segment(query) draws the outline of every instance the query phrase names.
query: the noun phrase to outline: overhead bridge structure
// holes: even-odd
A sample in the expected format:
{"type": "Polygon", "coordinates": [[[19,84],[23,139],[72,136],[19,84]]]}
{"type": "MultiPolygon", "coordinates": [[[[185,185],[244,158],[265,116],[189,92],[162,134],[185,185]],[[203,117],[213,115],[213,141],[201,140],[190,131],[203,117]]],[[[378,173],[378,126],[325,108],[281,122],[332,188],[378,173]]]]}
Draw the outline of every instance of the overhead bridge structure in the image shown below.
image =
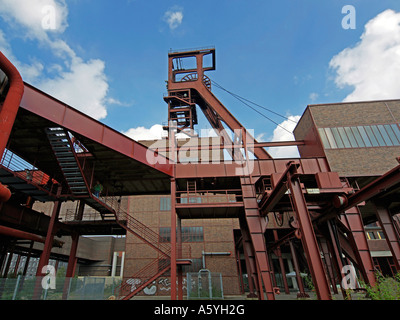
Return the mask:
{"type": "MultiPolygon", "coordinates": [[[[242,245],[249,277],[250,291],[260,299],[274,300],[277,293],[270,257],[272,251],[279,256],[279,248],[286,244],[300,248],[306,259],[318,299],[329,300],[337,290],[343,266],[350,260],[365,282],[375,285],[374,268],[364,229],[365,221],[381,220],[398,271],[400,260],[399,233],[391,218],[398,211],[400,200],[400,165],[379,176],[365,177],[357,184],[350,178],[333,171],[327,158],[321,152],[309,153],[316,141],[307,138],[280,142],[258,142],[216,97],[212,91],[212,82],[206,73],[216,68],[215,48],[206,48],[168,53],[168,94],[163,98],[168,106],[168,146],[164,153],[146,146],[97,121],[21,80],[17,71],[4,55],[0,54],[0,95],[1,147],[0,180],[4,195],[9,189],[11,197],[4,196],[0,205],[0,248],[2,256],[0,266],[4,264],[5,254],[17,239],[43,240],[44,246],[38,269],[38,275],[48,262],[56,235],[71,236],[72,242],[66,277],[74,275],[79,234],[123,234],[129,231],[159,253],[157,258],[130,278],[140,279],[140,284],[134,291],[126,281],[115,291],[119,298],[128,300],[168,270],[170,274],[171,299],[182,299],[181,265],[191,264],[191,256],[181,248],[180,231],[171,233],[170,243],[161,242],[158,234],[122,209],[120,205],[121,197],[133,195],[171,195],[171,231],[180,226],[180,219],[206,219],[237,218],[240,225],[242,245]],[[199,146],[199,150],[225,149],[231,157],[230,161],[181,163],[177,155],[180,148],[176,142],[176,133],[184,133],[190,137],[196,137],[195,126],[198,122],[197,115],[201,111],[219,136],[221,143],[216,145],[199,146]],[[294,159],[273,159],[265,147],[298,145],[302,157],[294,159]],[[72,221],[61,221],[59,217],[61,203],[68,200],[79,201],[79,209],[72,221]],[[51,215],[42,215],[31,208],[35,201],[54,203],[51,215]],[[99,213],[101,219],[94,221],[84,221],[83,214],[84,205],[90,206],[99,213]],[[269,219],[274,218],[279,223],[288,213],[291,217],[286,228],[272,229],[267,227],[269,219]],[[97,182],[101,180],[107,192],[101,197],[96,196],[94,189],[97,182]],[[362,215],[361,208],[370,204],[376,207],[374,214],[362,215]],[[187,59],[194,61],[189,68],[184,67],[187,59]],[[189,201],[193,197],[202,197],[202,202],[189,201]]],[[[305,293],[299,280],[300,292],[305,293]]]]}

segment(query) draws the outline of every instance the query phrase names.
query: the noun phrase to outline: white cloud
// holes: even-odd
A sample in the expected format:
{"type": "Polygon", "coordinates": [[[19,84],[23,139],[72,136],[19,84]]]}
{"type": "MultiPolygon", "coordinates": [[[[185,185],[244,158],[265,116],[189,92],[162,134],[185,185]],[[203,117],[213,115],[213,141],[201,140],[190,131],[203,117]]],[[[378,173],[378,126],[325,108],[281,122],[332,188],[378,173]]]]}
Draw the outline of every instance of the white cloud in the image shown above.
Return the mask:
{"type": "Polygon", "coordinates": [[[96,119],[102,119],[107,116],[107,112],[105,104],[108,87],[107,79],[104,72],[105,65],[103,61],[95,59],[84,62],[81,59],[77,58],[72,61],[69,71],[63,71],[56,77],[52,79],[46,79],[39,83],[40,88],[51,95],[96,119]]]}
{"type": "Polygon", "coordinates": [[[163,135],[164,137],[163,130],[163,126],[159,124],[155,124],[150,128],[149,129],[141,126],[136,128],[131,128],[128,130],[122,133],[126,135],[132,139],[137,141],[152,140],[157,140],[162,139],[163,135]]]}
{"type": "Polygon", "coordinates": [[[34,58],[29,63],[20,61],[13,54],[11,46],[0,29],[0,48],[18,68],[24,80],[64,102],[98,120],[105,118],[107,114],[107,105],[111,100],[114,104],[117,100],[107,97],[109,87],[105,71],[105,62],[96,58],[85,61],[60,37],[67,27],[68,8],[64,0],[0,0],[0,15],[17,33],[22,28],[22,36],[39,42],[40,47],[48,48],[53,56],[61,62],[47,65],[34,58]],[[50,28],[46,28],[50,24],[50,28]]]}
{"type": "Polygon", "coordinates": [[[329,66],[336,70],[336,75],[335,82],[339,88],[343,88],[347,86],[351,86],[355,89],[343,101],[356,101],[400,98],[400,14],[392,10],[386,10],[369,21],[366,25],[360,41],[354,47],[346,48],[331,59],[329,66]]]}
{"type": "Polygon", "coordinates": [[[165,12],[164,16],[164,20],[168,25],[171,30],[173,30],[177,28],[182,23],[183,19],[183,10],[181,7],[175,6],[165,12]]]}
{"type": "Polygon", "coordinates": [[[68,11],[67,6],[64,0],[1,0],[0,11],[0,15],[7,21],[13,23],[17,23],[27,29],[26,30],[27,36],[43,40],[47,40],[47,35],[48,31],[62,33],[68,25],[67,20],[68,11]],[[50,29],[43,27],[49,20],[49,17],[54,26],[50,29]]]}
{"type": "Polygon", "coordinates": [[[0,50],[16,67],[23,76],[24,80],[29,82],[32,80],[37,78],[42,72],[44,68],[43,64],[39,62],[39,61],[35,59],[31,60],[30,64],[27,64],[20,61],[13,55],[12,49],[3,32],[0,29],[0,50]]]}
{"type": "MultiPolygon", "coordinates": [[[[273,134],[271,141],[294,141],[295,139],[292,133],[296,125],[300,118],[297,114],[296,116],[289,116],[287,121],[286,120],[281,123],[274,129],[273,134]]],[[[268,153],[274,158],[295,158],[299,157],[298,150],[296,146],[291,146],[289,147],[274,147],[268,149],[268,153]]]]}

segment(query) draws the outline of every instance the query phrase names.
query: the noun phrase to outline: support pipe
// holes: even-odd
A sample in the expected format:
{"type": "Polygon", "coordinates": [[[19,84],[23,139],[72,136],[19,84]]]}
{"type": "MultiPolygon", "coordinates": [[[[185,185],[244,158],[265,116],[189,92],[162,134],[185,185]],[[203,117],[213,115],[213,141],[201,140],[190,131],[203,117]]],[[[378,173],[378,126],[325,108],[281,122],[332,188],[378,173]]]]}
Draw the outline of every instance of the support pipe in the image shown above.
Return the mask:
{"type": "Polygon", "coordinates": [[[202,268],[205,269],[205,257],[206,255],[211,256],[230,256],[231,254],[231,252],[206,252],[202,251],[202,268]]]}
{"type": "MultiPolygon", "coordinates": [[[[24,87],[23,80],[15,66],[0,52],[0,68],[7,76],[9,83],[9,89],[3,104],[0,108],[0,156],[2,156],[6,147],[18,110],[23,95],[24,87]]],[[[11,196],[11,191],[0,183],[0,202],[7,202],[11,196]]]]}
{"type": "MultiPolygon", "coordinates": [[[[0,225],[0,235],[22,239],[29,240],[42,243],[45,243],[45,238],[40,236],[39,235],[27,232],[16,229],[3,226],[0,225]]],[[[53,247],[57,247],[61,248],[65,242],[54,239],[52,245],[53,247]]]]}
{"type": "Polygon", "coordinates": [[[30,240],[43,243],[45,242],[45,238],[42,237],[35,234],[34,234],[19,230],[3,226],[0,226],[0,234],[6,236],[13,237],[21,239],[30,240]]]}
{"type": "Polygon", "coordinates": [[[24,91],[24,84],[21,76],[18,71],[12,63],[0,52],[0,69],[7,75],[9,83],[9,89],[4,102],[1,107],[0,114],[0,154],[2,155],[5,149],[13,126],[24,91]]]}

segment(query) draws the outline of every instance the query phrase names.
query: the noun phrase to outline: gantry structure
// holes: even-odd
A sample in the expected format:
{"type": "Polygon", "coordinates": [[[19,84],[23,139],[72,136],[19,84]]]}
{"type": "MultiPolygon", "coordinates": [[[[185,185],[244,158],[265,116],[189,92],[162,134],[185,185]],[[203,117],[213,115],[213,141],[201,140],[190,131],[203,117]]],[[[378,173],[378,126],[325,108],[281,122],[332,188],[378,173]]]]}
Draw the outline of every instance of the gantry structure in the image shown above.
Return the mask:
{"type": "Polygon", "coordinates": [[[171,286],[171,299],[183,299],[182,266],[191,263],[190,257],[182,248],[181,219],[218,218],[235,218],[239,220],[241,235],[240,240],[249,276],[250,291],[261,299],[274,300],[278,290],[275,285],[270,256],[274,252],[283,267],[280,247],[289,243],[293,257],[300,291],[304,294],[294,246],[302,247],[318,299],[329,300],[340,282],[343,266],[350,260],[364,281],[371,285],[375,284],[374,268],[364,229],[365,217],[361,214],[360,205],[372,204],[376,211],[367,219],[380,221],[393,257],[396,269],[400,270],[400,254],[399,233],[391,217],[398,212],[400,185],[400,165],[380,176],[363,180],[356,188],[347,178],[332,171],[326,157],[312,151],[319,138],[308,136],[301,140],[277,142],[258,142],[212,93],[212,82],[206,73],[216,68],[215,47],[168,52],[168,94],[163,98],[168,106],[168,141],[167,154],[145,146],[82,113],[23,81],[17,69],[0,53],[0,120],[0,152],[3,156],[0,166],[1,197],[0,226],[2,261],[13,240],[22,239],[44,243],[37,274],[42,276],[42,267],[48,264],[52,247],[61,245],[54,236],[70,236],[72,240],[66,277],[71,277],[75,274],[76,255],[80,234],[122,234],[130,232],[159,252],[159,257],[133,275],[142,282],[133,291],[127,281],[123,282],[116,292],[121,299],[130,299],[165,272],[170,270],[171,286]],[[120,208],[120,200],[125,195],[171,195],[171,231],[170,243],[160,242],[158,234],[120,208]],[[219,136],[221,144],[201,146],[197,149],[224,149],[231,157],[231,161],[180,163],[178,155],[181,147],[176,144],[176,134],[181,133],[196,138],[197,114],[200,110],[219,136]],[[277,146],[298,146],[302,157],[293,159],[273,159],[265,148],[277,146]],[[59,216],[61,203],[68,200],[79,201],[79,207],[72,221],[60,221],[59,216]],[[31,209],[34,201],[55,202],[51,215],[42,215],[31,209]],[[219,201],[193,203],[181,200],[192,195],[205,197],[209,194],[222,195],[219,201]],[[290,222],[286,228],[267,229],[268,219],[272,217],[278,222],[290,211],[290,222]],[[98,221],[84,221],[83,212],[85,205],[94,208],[103,218],[98,221]],[[101,181],[107,191],[106,197],[99,198],[94,195],[93,189],[97,181],[101,181]],[[185,60],[191,60],[190,67],[185,67],[185,60]]]}

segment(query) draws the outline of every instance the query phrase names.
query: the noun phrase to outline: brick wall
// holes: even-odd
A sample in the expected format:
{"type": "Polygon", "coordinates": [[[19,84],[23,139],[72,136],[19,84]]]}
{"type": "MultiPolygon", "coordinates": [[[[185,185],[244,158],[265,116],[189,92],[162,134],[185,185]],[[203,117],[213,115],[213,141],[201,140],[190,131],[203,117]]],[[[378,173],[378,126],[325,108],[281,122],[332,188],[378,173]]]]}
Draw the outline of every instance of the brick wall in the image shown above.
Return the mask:
{"type": "MultiPolygon", "coordinates": [[[[314,105],[309,106],[300,121],[294,132],[297,139],[309,139],[306,146],[299,147],[301,156],[311,156],[314,151],[315,155],[319,157],[318,142],[311,141],[313,137],[310,126],[316,128],[335,127],[398,123],[400,120],[400,100],[389,100],[387,101],[377,101],[314,105]]],[[[336,171],[342,176],[350,176],[381,175],[397,165],[396,157],[400,156],[400,147],[392,146],[390,147],[362,148],[346,149],[335,149],[325,150],[324,152],[332,171],[336,171]]],[[[314,139],[319,140],[318,136],[315,134],[314,139]]]]}
{"type": "MultiPolygon", "coordinates": [[[[233,229],[240,228],[236,219],[186,219],[182,221],[182,227],[203,227],[204,237],[204,241],[200,242],[185,242],[183,251],[187,253],[187,249],[190,245],[191,259],[202,259],[202,252],[231,252],[230,256],[205,256],[206,268],[213,272],[221,272],[223,278],[224,294],[240,294],[239,281],[235,255],[233,229]]],[[[165,196],[135,196],[128,199],[129,206],[128,210],[132,216],[140,221],[157,233],[160,227],[170,227],[170,211],[160,211],[160,198],[165,196]]],[[[126,238],[126,249],[124,277],[129,278],[147,264],[160,256],[157,251],[132,234],[128,232],[126,238]]],[[[140,294],[170,295],[170,280],[168,275],[164,275],[158,279],[144,291],[140,294]]],[[[185,280],[184,280],[184,295],[186,292],[185,280]]]]}

